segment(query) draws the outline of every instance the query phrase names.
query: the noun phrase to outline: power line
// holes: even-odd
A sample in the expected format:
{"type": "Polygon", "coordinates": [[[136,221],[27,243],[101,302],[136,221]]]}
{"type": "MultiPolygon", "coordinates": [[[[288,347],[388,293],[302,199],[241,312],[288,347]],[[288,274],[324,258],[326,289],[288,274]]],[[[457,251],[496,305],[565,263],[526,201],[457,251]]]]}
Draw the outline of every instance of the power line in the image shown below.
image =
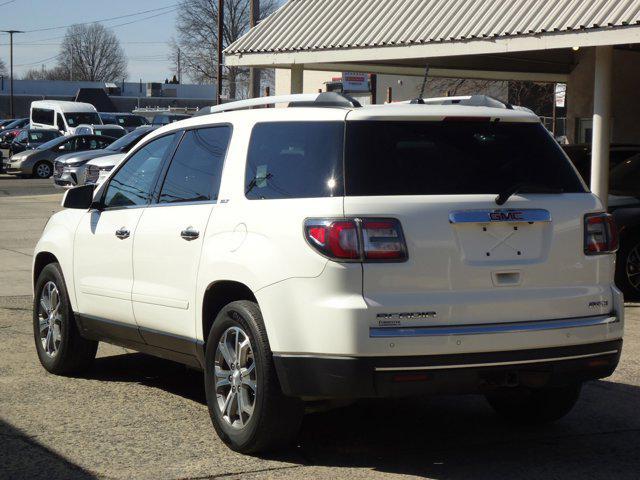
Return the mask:
{"type": "Polygon", "coordinates": [[[0,7],[5,6],[3,5],[7,5],[11,3],[13,3],[17,0],[10,0],[2,3],[0,3],[0,7]]]}
{"type": "Polygon", "coordinates": [[[61,26],[51,27],[36,29],[25,31],[25,33],[29,33],[54,30],[67,28],[76,25],[84,25],[109,21],[124,18],[141,15],[148,13],[164,10],[171,8],[173,10],[177,9],[178,3],[173,3],[173,4],[163,7],[143,11],[139,11],[134,13],[113,17],[91,21],[85,22],[80,22],[61,26]]]}
{"type": "Polygon", "coordinates": [[[31,66],[46,63],[57,58],[61,56],[63,54],[57,54],[57,55],[41,60],[33,62],[22,64],[18,64],[14,66],[18,67],[31,66]]]}

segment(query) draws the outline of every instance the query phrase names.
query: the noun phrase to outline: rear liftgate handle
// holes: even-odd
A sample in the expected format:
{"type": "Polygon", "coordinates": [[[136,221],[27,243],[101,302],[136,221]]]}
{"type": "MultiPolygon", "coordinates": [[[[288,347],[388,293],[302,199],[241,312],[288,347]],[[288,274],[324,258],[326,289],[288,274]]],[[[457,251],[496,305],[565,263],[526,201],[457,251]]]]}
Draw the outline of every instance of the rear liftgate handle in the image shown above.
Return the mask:
{"type": "Polygon", "coordinates": [[[180,236],[185,240],[190,241],[199,238],[199,231],[195,230],[192,226],[189,226],[181,232],[180,236]]]}

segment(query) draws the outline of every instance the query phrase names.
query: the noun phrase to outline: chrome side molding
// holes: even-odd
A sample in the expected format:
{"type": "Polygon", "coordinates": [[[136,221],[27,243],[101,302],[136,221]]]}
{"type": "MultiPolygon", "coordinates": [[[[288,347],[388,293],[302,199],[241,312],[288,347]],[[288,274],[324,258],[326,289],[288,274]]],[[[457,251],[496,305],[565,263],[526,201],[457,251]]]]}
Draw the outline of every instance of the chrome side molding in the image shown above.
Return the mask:
{"type": "Polygon", "coordinates": [[[466,223],[498,223],[502,222],[511,223],[526,223],[551,222],[551,215],[549,211],[542,209],[486,209],[482,210],[460,210],[449,212],[449,221],[451,224],[466,223]]]}

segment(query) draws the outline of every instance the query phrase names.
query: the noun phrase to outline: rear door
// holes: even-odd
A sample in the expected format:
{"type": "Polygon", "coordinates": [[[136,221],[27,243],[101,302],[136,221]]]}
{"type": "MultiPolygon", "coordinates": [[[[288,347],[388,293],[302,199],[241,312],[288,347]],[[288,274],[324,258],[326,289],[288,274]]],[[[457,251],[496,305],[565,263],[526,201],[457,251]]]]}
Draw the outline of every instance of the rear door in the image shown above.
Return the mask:
{"type": "Polygon", "coordinates": [[[192,349],[195,336],[196,301],[195,296],[197,276],[202,246],[210,216],[215,214],[216,205],[224,161],[231,134],[231,126],[221,125],[186,131],[170,164],[155,203],[145,210],[136,230],[133,254],[133,268],[135,275],[132,298],[135,317],[145,340],[150,344],[186,353],[192,349]]]}
{"type": "Polygon", "coordinates": [[[591,302],[608,301],[611,306],[609,258],[585,256],[583,252],[583,217],[586,212],[597,210],[600,204],[586,189],[564,154],[540,124],[458,120],[450,121],[348,121],[345,151],[345,215],[391,217],[400,220],[408,246],[408,261],[401,263],[364,263],[363,268],[363,292],[368,303],[382,312],[430,312],[426,317],[406,323],[484,323],[570,317],[607,313],[591,306],[591,302]],[[501,206],[496,204],[496,194],[518,183],[522,187],[501,206]]]}

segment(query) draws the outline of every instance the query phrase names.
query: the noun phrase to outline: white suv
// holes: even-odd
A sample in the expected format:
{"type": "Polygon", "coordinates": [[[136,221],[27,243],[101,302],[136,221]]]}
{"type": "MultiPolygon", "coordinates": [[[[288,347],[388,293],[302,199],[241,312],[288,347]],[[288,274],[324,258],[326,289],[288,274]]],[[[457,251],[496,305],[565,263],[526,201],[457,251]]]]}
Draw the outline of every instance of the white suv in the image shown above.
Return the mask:
{"type": "Polygon", "coordinates": [[[214,113],[166,125],[144,138],[98,187],[83,186],[65,192],[64,210],[51,217],[36,248],[33,270],[35,344],[42,365],[53,374],[72,374],[90,365],[100,340],[181,362],[203,370],[211,419],[220,437],[233,449],[246,453],[275,448],[295,438],[306,400],[393,396],[432,393],[484,393],[497,412],[516,422],[555,421],[575,404],[583,381],[610,376],[619,361],[623,331],[623,298],[613,282],[616,230],[597,197],[590,193],[565,155],[533,114],[512,109],[457,105],[397,105],[361,107],[335,94],[294,96],[289,108],[234,109],[269,101],[245,101],[213,109],[214,113]]]}

